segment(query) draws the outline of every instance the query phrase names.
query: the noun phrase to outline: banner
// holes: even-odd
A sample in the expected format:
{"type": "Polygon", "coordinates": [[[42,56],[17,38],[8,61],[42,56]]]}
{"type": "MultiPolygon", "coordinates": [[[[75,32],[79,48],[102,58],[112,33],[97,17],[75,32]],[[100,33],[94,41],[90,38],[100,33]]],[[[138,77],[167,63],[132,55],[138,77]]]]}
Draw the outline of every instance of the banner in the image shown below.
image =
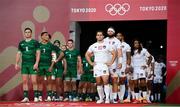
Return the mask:
{"type": "MultiPolygon", "coordinates": [[[[68,14],[69,10],[68,5],[68,1],[66,0],[37,0],[33,1],[29,0],[1,0],[0,3],[0,25],[1,23],[0,30],[1,34],[0,45],[0,94],[0,100],[18,100],[22,99],[23,94],[22,87],[22,83],[20,71],[15,71],[14,65],[15,63],[15,58],[17,50],[18,44],[24,37],[23,36],[24,29],[27,27],[31,28],[33,32],[33,38],[40,41],[40,36],[41,32],[46,31],[52,35],[52,40],[53,42],[56,38],[60,40],[62,44],[65,44],[67,37],[68,39],[69,30],[68,32],[69,26],[69,18],[68,14]]],[[[29,88],[32,89],[32,87],[29,88]]]]}
{"type": "Polygon", "coordinates": [[[167,19],[167,1],[165,0],[85,0],[87,1],[81,0],[71,0],[70,5],[70,20],[73,21],[110,21],[119,20],[117,21],[124,20],[156,20],[167,19]]]}

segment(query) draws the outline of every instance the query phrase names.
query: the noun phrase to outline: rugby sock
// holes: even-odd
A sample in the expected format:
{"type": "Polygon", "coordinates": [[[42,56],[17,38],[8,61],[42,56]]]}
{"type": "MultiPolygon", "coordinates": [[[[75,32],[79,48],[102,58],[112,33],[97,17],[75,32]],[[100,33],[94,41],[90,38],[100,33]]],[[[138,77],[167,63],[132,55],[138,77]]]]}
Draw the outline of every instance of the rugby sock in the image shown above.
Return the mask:
{"type": "Polygon", "coordinates": [[[128,88],[128,94],[127,99],[130,100],[130,88],[128,88]]]}
{"type": "Polygon", "coordinates": [[[113,99],[116,100],[117,98],[117,92],[113,92],[115,93],[112,93],[113,99]]]}
{"type": "Polygon", "coordinates": [[[23,91],[24,98],[27,97],[28,99],[28,91],[26,90],[23,91]]]}
{"type": "Polygon", "coordinates": [[[135,99],[135,92],[133,91],[131,91],[132,97],[132,99],[135,99]]]}
{"type": "Polygon", "coordinates": [[[160,93],[158,93],[158,101],[160,101],[160,93]]]}
{"type": "Polygon", "coordinates": [[[36,97],[37,99],[38,95],[38,91],[36,90],[34,90],[34,97],[36,97]]]}
{"type": "Polygon", "coordinates": [[[103,87],[101,86],[97,86],[97,90],[100,100],[103,100],[104,94],[103,87]]]}
{"type": "Polygon", "coordinates": [[[123,100],[125,92],[125,85],[120,85],[120,94],[121,94],[119,99],[122,100],[123,100]]]}
{"type": "Polygon", "coordinates": [[[104,91],[106,96],[106,100],[109,100],[110,90],[109,84],[105,85],[104,86],[104,91]]]}

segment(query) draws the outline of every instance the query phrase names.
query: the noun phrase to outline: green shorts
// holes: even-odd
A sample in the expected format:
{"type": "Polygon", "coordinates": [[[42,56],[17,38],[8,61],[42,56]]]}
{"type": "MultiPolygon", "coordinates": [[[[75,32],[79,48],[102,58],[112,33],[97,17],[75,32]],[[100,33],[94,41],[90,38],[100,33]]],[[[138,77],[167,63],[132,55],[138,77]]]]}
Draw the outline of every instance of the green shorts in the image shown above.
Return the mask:
{"type": "Polygon", "coordinates": [[[53,73],[48,71],[48,70],[50,66],[40,66],[39,68],[38,75],[41,76],[51,76],[52,74],[53,73]]]}
{"type": "Polygon", "coordinates": [[[65,76],[65,80],[69,80],[72,79],[76,80],[77,78],[77,68],[67,68],[67,72],[65,76]]]}
{"type": "Polygon", "coordinates": [[[21,73],[22,74],[37,74],[37,71],[33,69],[33,66],[35,65],[28,65],[22,64],[21,73]]]}
{"type": "Polygon", "coordinates": [[[63,76],[63,69],[59,68],[54,68],[53,73],[52,71],[52,75],[56,76],[54,77],[57,78],[62,78],[63,76]]]}
{"type": "Polygon", "coordinates": [[[95,83],[96,82],[94,76],[93,78],[93,74],[91,73],[85,73],[81,75],[81,81],[84,82],[88,82],[95,83]]]}

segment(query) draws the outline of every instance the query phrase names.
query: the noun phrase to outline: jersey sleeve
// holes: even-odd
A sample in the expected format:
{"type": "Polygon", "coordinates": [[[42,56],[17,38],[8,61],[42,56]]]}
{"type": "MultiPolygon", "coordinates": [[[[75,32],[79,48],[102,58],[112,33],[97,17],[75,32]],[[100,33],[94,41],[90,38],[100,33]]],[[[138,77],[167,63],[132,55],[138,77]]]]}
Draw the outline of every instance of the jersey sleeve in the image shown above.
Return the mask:
{"type": "Polygon", "coordinates": [[[92,45],[88,48],[87,52],[88,52],[92,53],[93,51],[93,45],[92,45]]]}
{"type": "Polygon", "coordinates": [[[117,49],[122,49],[122,45],[120,41],[118,39],[117,41],[117,49]]]}
{"type": "Polygon", "coordinates": [[[127,44],[127,52],[131,52],[131,46],[130,48],[129,44],[127,44]]]}
{"type": "Polygon", "coordinates": [[[151,56],[149,52],[145,49],[144,48],[145,55],[147,58],[151,56]]]}
{"type": "Polygon", "coordinates": [[[35,45],[36,50],[40,50],[40,43],[37,41],[36,40],[35,45]]]}
{"type": "Polygon", "coordinates": [[[18,52],[21,52],[22,50],[21,41],[18,45],[18,52]]]}

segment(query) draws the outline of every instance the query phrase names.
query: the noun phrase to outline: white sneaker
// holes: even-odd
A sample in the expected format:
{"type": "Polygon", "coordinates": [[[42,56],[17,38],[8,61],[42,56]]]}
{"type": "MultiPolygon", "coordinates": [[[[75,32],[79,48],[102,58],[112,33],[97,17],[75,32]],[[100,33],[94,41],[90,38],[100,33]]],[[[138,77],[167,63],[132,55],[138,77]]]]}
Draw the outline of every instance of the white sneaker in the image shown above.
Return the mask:
{"type": "Polygon", "coordinates": [[[63,101],[63,96],[60,96],[59,99],[59,101],[63,101]]]}
{"type": "Polygon", "coordinates": [[[26,96],[21,102],[23,103],[28,102],[29,102],[29,100],[26,96]]]}
{"type": "Polygon", "coordinates": [[[106,104],[109,104],[110,102],[109,98],[108,100],[107,98],[105,101],[106,104]]]}
{"type": "Polygon", "coordinates": [[[39,100],[36,96],[34,99],[34,102],[38,102],[39,100]]]}
{"type": "Polygon", "coordinates": [[[77,102],[78,100],[78,98],[73,98],[73,102],[77,102]]]}
{"type": "Polygon", "coordinates": [[[43,100],[42,101],[42,96],[39,96],[38,99],[41,103],[43,100]]]}
{"type": "Polygon", "coordinates": [[[100,99],[99,100],[98,99],[96,103],[99,104],[103,103],[104,101],[100,99]]]}
{"type": "Polygon", "coordinates": [[[63,102],[64,101],[69,101],[69,98],[64,98],[63,102]]]}
{"type": "Polygon", "coordinates": [[[51,97],[49,95],[46,100],[48,102],[52,101],[51,100],[51,97]]]}

